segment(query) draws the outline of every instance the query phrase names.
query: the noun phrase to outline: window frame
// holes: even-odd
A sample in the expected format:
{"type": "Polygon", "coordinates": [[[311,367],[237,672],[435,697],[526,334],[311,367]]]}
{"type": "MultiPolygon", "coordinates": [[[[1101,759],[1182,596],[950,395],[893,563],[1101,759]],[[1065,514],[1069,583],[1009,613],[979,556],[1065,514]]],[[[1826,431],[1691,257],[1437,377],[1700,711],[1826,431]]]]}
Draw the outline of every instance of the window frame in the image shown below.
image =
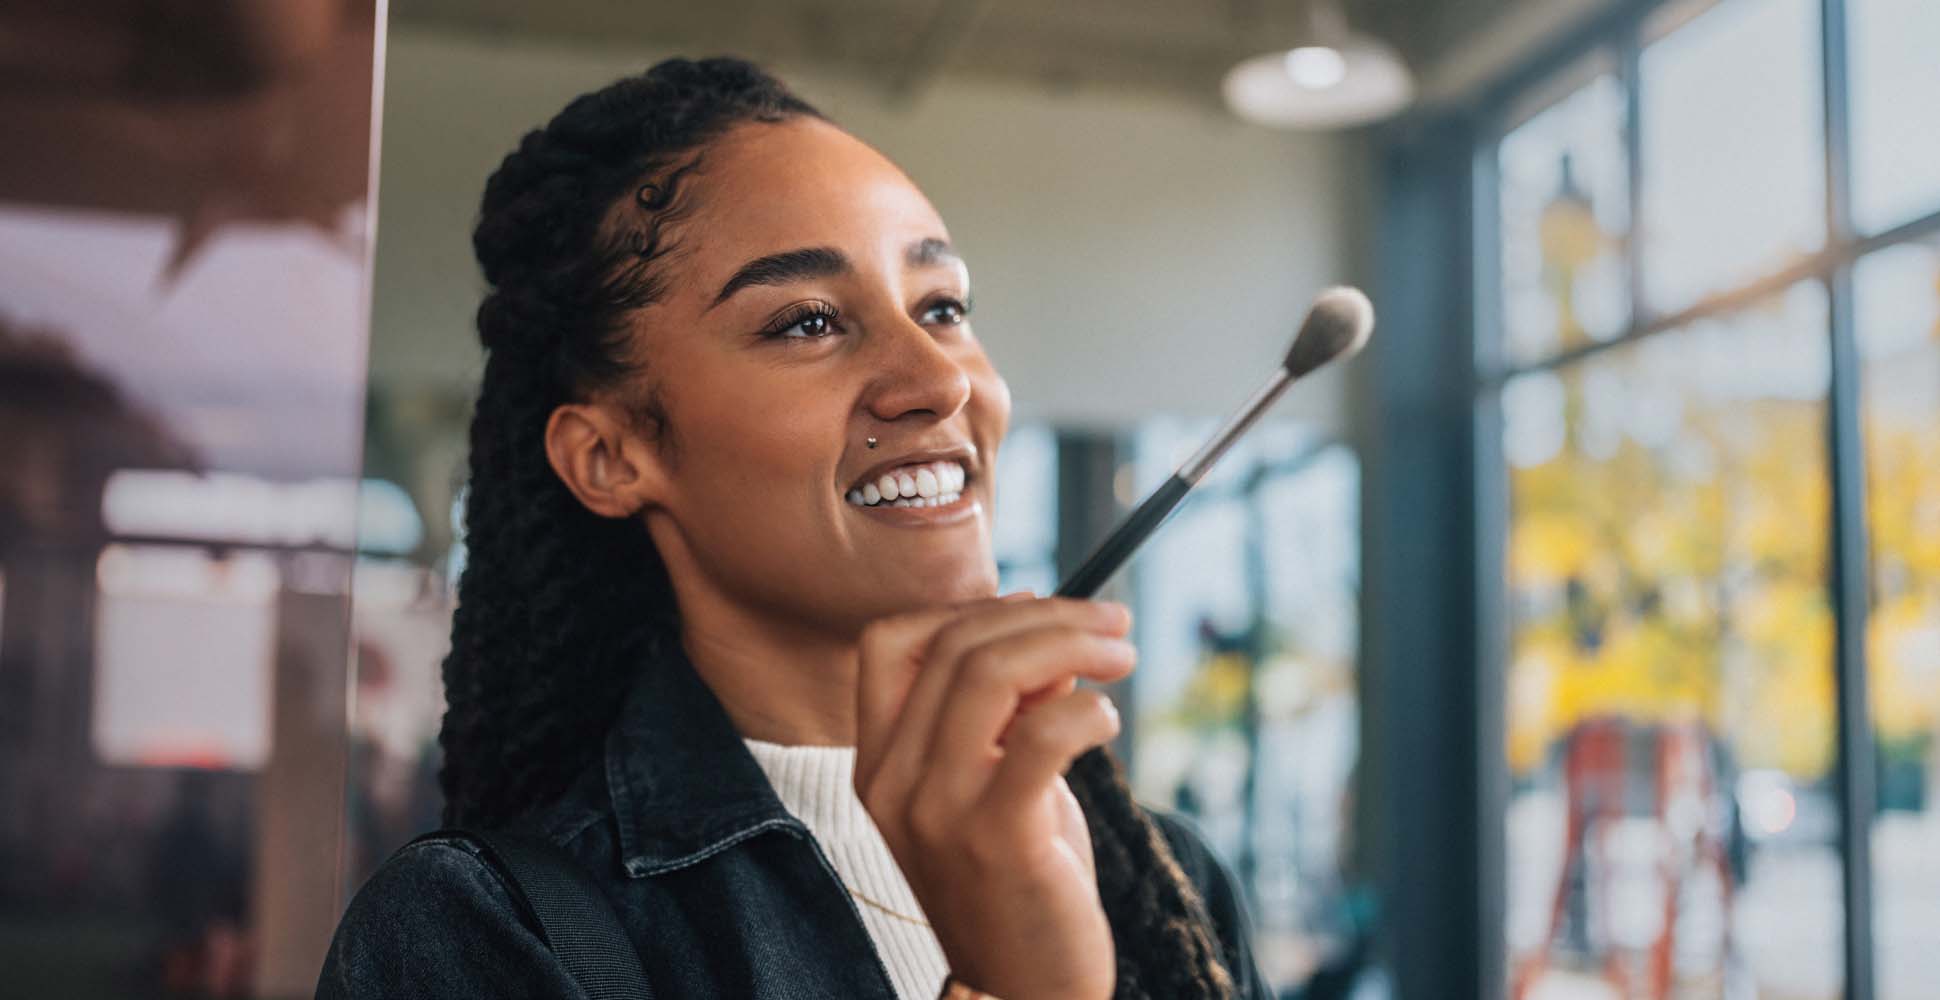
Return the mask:
{"type": "MultiPolygon", "coordinates": [[[[1852,1000],[1873,1000],[1875,993],[1871,827],[1875,812],[1874,733],[1868,703],[1866,649],[1869,579],[1860,358],[1853,321],[1854,269],[1860,259],[1880,249],[1940,235],[1940,211],[1903,221],[1875,234],[1862,233],[1854,223],[1847,0],[1818,0],[1826,240],[1819,252],[1674,312],[1654,314],[1642,297],[1641,243],[1633,235],[1643,213],[1640,63],[1653,17],[1678,5],[1670,0],[1645,0],[1618,4],[1487,91],[1472,107],[1473,202],[1465,208],[1473,222],[1473,378],[1476,529],[1475,581],[1481,610],[1475,654],[1481,712],[1479,825],[1484,848],[1479,896],[1485,912],[1502,915],[1506,863],[1501,814],[1508,802],[1502,703],[1508,633],[1508,582],[1503,559],[1508,527],[1507,466],[1501,451],[1500,390],[1515,375],[1559,369],[1702,319],[1733,312],[1803,281],[1818,281],[1828,294],[1827,330],[1831,367],[1825,435],[1831,488],[1828,593],[1833,609],[1836,733],[1835,781],[1840,805],[1839,846],[1842,872],[1844,996],[1852,1000]],[[1503,350],[1499,181],[1495,156],[1503,137],[1537,111],[1530,99],[1598,59],[1613,62],[1625,102],[1624,138],[1632,228],[1624,237],[1630,316],[1624,332],[1608,340],[1575,346],[1524,362],[1507,362],[1503,350]]],[[[1503,981],[1491,974],[1479,992],[1500,995],[1503,981]]],[[[1484,965],[1492,969],[1507,958],[1491,954],[1484,965]]]]}

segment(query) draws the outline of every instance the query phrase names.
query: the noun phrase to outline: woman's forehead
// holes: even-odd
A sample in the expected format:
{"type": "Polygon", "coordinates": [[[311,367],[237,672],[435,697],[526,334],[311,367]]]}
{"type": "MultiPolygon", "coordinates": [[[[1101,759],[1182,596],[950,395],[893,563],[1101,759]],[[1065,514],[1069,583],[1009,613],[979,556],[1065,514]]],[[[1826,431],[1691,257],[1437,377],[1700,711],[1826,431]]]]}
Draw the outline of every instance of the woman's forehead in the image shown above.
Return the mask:
{"type": "Polygon", "coordinates": [[[872,147],[824,121],[800,117],[781,123],[753,123],[737,127],[710,147],[694,180],[695,205],[681,227],[706,236],[696,248],[696,265],[708,257],[713,266],[733,268],[746,258],[799,246],[838,246],[852,256],[901,257],[908,244],[926,238],[948,238],[932,205],[902,171],[872,147]]]}

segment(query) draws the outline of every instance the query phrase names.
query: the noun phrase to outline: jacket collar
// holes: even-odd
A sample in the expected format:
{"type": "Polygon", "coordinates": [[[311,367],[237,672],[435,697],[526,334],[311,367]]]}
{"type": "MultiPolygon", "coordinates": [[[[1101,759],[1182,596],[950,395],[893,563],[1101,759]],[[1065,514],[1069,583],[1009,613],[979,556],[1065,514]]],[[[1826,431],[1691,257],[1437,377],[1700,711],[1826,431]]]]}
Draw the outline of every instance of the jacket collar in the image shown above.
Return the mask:
{"type": "Polygon", "coordinates": [[[676,637],[657,640],[606,739],[605,776],[617,822],[622,864],[629,876],[644,877],[690,865],[763,831],[781,828],[807,837],[808,829],[785,809],[718,700],[697,674],[676,637]]]}

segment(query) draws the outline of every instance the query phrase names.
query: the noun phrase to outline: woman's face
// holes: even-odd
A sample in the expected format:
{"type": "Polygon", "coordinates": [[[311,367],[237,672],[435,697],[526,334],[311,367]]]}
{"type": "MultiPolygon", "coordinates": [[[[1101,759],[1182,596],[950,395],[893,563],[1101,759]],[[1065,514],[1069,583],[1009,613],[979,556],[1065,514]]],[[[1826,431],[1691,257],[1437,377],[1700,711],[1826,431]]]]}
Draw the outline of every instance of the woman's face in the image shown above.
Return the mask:
{"type": "Polygon", "coordinates": [[[646,377],[658,386],[672,444],[663,450],[647,518],[683,599],[724,599],[760,615],[820,629],[852,630],[882,614],[995,593],[996,575],[989,542],[995,452],[1007,428],[1010,395],[969,327],[969,276],[934,208],[899,169],[866,144],[819,120],[740,126],[709,146],[685,196],[693,210],[668,225],[675,249],[662,263],[667,293],[634,321],[646,377]]]}

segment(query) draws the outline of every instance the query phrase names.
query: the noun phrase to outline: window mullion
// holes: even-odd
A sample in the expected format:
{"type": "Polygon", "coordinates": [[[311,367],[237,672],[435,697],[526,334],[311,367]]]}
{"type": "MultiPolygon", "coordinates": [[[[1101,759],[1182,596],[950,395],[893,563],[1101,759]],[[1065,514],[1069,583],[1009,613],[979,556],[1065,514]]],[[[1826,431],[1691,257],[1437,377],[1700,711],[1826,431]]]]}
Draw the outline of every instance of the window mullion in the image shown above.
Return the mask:
{"type": "MultiPolygon", "coordinates": [[[[1828,403],[1828,458],[1832,472],[1830,593],[1836,625],[1835,671],[1838,738],[1837,764],[1844,915],[1844,974],[1847,1000],[1874,1000],[1873,970],[1871,826],[1876,804],[1873,741],[1867,691],[1866,637],[1869,585],[1865,498],[1864,444],[1860,394],[1860,363],[1853,324],[1853,261],[1840,258],[1829,275],[1829,330],[1832,375],[1828,403]]],[[[1848,247],[1855,239],[1851,211],[1851,158],[1845,0],[1820,0],[1825,141],[1827,247],[1848,247]]]]}
{"type": "MultiPolygon", "coordinates": [[[[1472,410],[1471,476],[1474,487],[1474,582],[1477,779],[1476,847],[1478,916],[1475,941],[1478,951],[1476,996],[1487,998],[1507,997],[1511,980],[1507,934],[1502,922],[1484,915],[1507,913],[1508,860],[1505,822],[1510,802],[1510,777],[1504,749],[1507,745],[1506,686],[1509,639],[1507,556],[1509,508],[1506,461],[1502,453],[1503,428],[1498,387],[1479,385],[1472,410]]],[[[1477,372],[1495,373],[1503,369],[1505,332],[1501,232],[1502,208],[1498,153],[1503,131],[1491,128],[1481,136],[1472,153],[1471,202],[1473,212],[1470,279],[1474,292],[1472,328],[1477,372]]]]}
{"type": "Polygon", "coordinates": [[[1630,330],[1644,329],[1650,317],[1643,292],[1641,227],[1643,190],[1642,177],[1642,152],[1640,62],[1641,57],[1643,22],[1640,18],[1629,23],[1618,40],[1618,78],[1625,94],[1624,145],[1626,165],[1628,216],[1624,240],[1625,266],[1628,283],[1630,330]]]}

